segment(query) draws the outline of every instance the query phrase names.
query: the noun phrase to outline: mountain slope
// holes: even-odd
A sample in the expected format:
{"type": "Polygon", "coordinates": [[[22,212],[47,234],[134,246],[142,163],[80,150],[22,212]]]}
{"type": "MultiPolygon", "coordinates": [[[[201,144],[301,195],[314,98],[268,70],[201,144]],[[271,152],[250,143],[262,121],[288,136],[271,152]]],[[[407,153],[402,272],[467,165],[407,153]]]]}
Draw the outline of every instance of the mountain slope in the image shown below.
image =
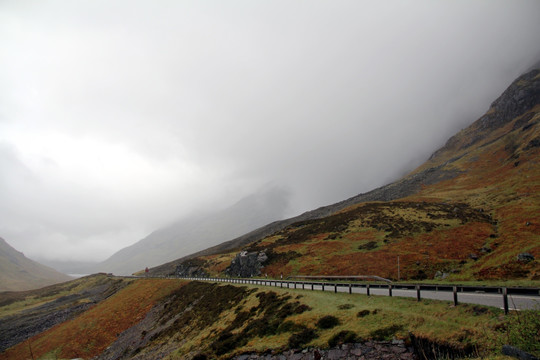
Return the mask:
{"type": "Polygon", "coordinates": [[[71,277],[38,263],[25,257],[22,253],[17,251],[8,244],[4,239],[0,238],[0,291],[18,291],[34,289],[61,282],[71,280],[71,277]]]}
{"type": "Polygon", "coordinates": [[[131,274],[148,266],[155,266],[195,252],[229,239],[239,236],[269,222],[282,217],[288,205],[288,195],[282,188],[269,188],[246,197],[227,209],[212,213],[208,213],[180,220],[164,228],[158,230],[134,244],[119,251],[97,266],[94,271],[112,272],[116,274],[131,274]]]}
{"type": "MultiPolygon", "coordinates": [[[[223,284],[169,279],[123,279],[101,275],[94,275],[47,289],[19,294],[11,299],[4,299],[0,293],[0,359],[60,358],[111,359],[218,359],[247,358],[255,353],[266,359],[271,351],[275,358],[297,358],[312,354],[300,351],[311,347],[313,353],[324,354],[324,358],[334,358],[345,342],[362,346],[362,354],[370,354],[369,358],[412,359],[412,354],[404,345],[411,346],[410,334],[425,341],[425,348],[419,346],[415,351],[443,352],[453,358],[474,353],[483,358],[494,353],[494,343],[504,336],[500,329],[506,329],[501,310],[465,304],[449,307],[447,303],[392,297],[368,297],[364,295],[242,285],[223,284]],[[53,321],[41,321],[44,317],[53,321]]],[[[360,358],[358,351],[353,358],[360,358]]]]}
{"type": "Polygon", "coordinates": [[[306,275],[326,274],[345,275],[374,274],[395,279],[419,279],[440,276],[463,280],[492,278],[503,279],[519,278],[538,279],[540,275],[538,260],[540,253],[540,169],[539,163],[540,141],[540,70],[534,70],[515,80],[505,92],[494,102],[484,116],[454,136],[424,164],[408,175],[396,182],[338,203],[309,212],[295,218],[270,224],[244,236],[194,255],[197,261],[184,258],[151,270],[158,274],[172,273],[177,264],[189,261],[196,263],[211,274],[222,274],[240,250],[265,251],[271,255],[261,271],[271,276],[299,274],[306,275]],[[401,260],[398,276],[398,255],[401,260]]]}

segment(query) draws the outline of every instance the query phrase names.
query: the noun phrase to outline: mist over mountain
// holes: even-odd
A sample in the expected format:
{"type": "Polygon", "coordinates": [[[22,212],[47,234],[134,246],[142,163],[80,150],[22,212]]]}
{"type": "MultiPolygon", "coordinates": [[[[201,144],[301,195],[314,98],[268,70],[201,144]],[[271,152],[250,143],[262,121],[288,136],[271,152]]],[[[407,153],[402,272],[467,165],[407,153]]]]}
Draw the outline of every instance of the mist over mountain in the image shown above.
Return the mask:
{"type": "Polygon", "coordinates": [[[453,136],[422,165],[402,178],[366,193],[280,221],[274,222],[242,236],[150,270],[153,275],[178,275],[207,274],[212,276],[303,275],[375,274],[392,280],[407,279],[418,280],[444,278],[462,281],[466,280],[539,278],[540,245],[538,236],[540,229],[540,169],[537,164],[540,153],[540,68],[521,75],[492,103],[488,111],[476,121],[453,136]],[[255,260],[237,260],[250,256],[258,259],[261,252],[266,254],[266,259],[254,266],[255,260]],[[396,272],[396,258],[400,259],[401,272],[396,272]]]}
{"type": "Polygon", "coordinates": [[[155,266],[193,253],[234,238],[274,221],[283,218],[287,211],[289,203],[289,194],[285,189],[277,187],[268,187],[242,199],[235,204],[223,210],[212,212],[201,213],[183,218],[163,228],[157,230],[138,242],[117,252],[106,260],[89,270],[93,271],[110,272],[117,274],[129,274],[147,267],[155,266]]]}
{"type": "Polygon", "coordinates": [[[540,58],[540,2],[535,0],[493,1],[288,1],[168,1],[155,4],[137,0],[75,2],[2,0],[0,4],[0,110],[0,234],[33,259],[99,261],[155,231],[198,210],[216,211],[254,192],[268,182],[290,190],[291,216],[344,199],[391,182],[419,165],[450,136],[480,116],[505,86],[540,58]]]}

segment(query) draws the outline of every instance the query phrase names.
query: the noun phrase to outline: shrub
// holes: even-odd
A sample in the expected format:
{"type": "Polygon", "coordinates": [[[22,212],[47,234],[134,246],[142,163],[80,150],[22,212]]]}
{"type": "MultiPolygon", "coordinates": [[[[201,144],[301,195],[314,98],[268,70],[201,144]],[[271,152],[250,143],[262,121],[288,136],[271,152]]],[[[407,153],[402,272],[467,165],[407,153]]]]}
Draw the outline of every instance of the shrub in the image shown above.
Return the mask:
{"type": "Polygon", "coordinates": [[[305,327],[301,325],[297,324],[292,321],[288,320],[280,324],[277,329],[276,333],[292,332],[297,331],[303,330],[305,327]]]}
{"type": "Polygon", "coordinates": [[[347,310],[352,308],[356,306],[352,304],[341,304],[343,305],[339,305],[338,308],[340,310],[347,310]]]}
{"type": "Polygon", "coordinates": [[[506,332],[502,340],[506,343],[537,356],[540,356],[540,311],[536,309],[534,310],[525,310],[513,313],[509,316],[505,327],[506,332]]]}
{"type": "Polygon", "coordinates": [[[294,311],[296,314],[300,314],[306,311],[309,311],[313,309],[307,305],[303,304],[299,304],[294,311]]]}
{"type": "Polygon", "coordinates": [[[330,315],[328,315],[321,318],[320,318],[316,324],[317,327],[323,329],[329,329],[334,327],[340,324],[340,323],[339,319],[334,316],[330,315]]]}
{"type": "Polygon", "coordinates": [[[235,335],[229,332],[225,332],[219,336],[217,340],[211,344],[211,348],[214,350],[217,355],[222,355],[231,351],[240,346],[242,346],[247,342],[246,339],[241,337],[237,334],[235,335]]]}
{"type": "Polygon", "coordinates": [[[318,336],[314,330],[309,328],[305,328],[305,329],[298,333],[292,334],[288,340],[288,344],[290,348],[299,348],[308,343],[314,339],[318,337],[318,336]]]}
{"type": "Polygon", "coordinates": [[[366,243],[359,246],[358,249],[361,250],[369,250],[367,251],[377,248],[378,245],[377,242],[373,241],[370,241],[366,243]]]}
{"type": "Polygon", "coordinates": [[[364,317],[370,314],[370,311],[368,310],[362,310],[357,313],[357,317],[364,317]]]}
{"type": "Polygon", "coordinates": [[[330,347],[335,347],[342,344],[348,343],[352,343],[356,342],[357,338],[357,336],[355,332],[347,330],[345,330],[336,334],[329,339],[328,343],[330,347]]]}
{"type": "Polygon", "coordinates": [[[391,340],[395,333],[403,329],[403,325],[393,324],[386,327],[372,331],[370,333],[370,337],[374,339],[375,340],[381,341],[386,340],[391,340]]]}

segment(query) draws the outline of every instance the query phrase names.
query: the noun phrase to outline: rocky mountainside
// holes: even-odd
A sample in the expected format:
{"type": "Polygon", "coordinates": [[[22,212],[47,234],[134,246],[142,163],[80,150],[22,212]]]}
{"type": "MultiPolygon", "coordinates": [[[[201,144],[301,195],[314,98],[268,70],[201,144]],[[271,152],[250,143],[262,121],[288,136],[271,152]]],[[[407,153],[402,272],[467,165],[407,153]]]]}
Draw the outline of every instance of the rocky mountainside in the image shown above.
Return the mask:
{"type": "Polygon", "coordinates": [[[309,275],[322,274],[374,274],[391,278],[432,278],[436,275],[458,279],[515,278],[537,279],[540,275],[537,259],[540,255],[540,168],[539,164],[540,130],[540,70],[533,70],[515,80],[491,106],[484,116],[454,136],[424,164],[400,180],[367,193],[282,221],[272,223],[233,240],[152,269],[155,274],[174,274],[178,265],[185,263],[196,264],[209,274],[223,275],[240,251],[266,251],[268,259],[261,271],[273,275],[280,273],[309,275]],[[401,261],[398,276],[397,260],[399,256],[401,261]]]}
{"type": "Polygon", "coordinates": [[[0,291],[17,291],[34,289],[53,284],[70,280],[70,277],[55,270],[25,257],[23,253],[19,252],[9,245],[4,239],[0,238],[0,291]]]}
{"type": "Polygon", "coordinates": [[[158,265],[187,255],[239,236],[270,222],[283,217],[288,205],[288,195],[285,190],[275,187],[271,187],[246,197],[232,206],[221,211],[201,214],[182,219],[164,228],[155,231],[143,239],[134,244],[119,251],[103,262],[94,267],[90,272],[110,272],[120,275],[129,275],[144,268],[158,265]]]}

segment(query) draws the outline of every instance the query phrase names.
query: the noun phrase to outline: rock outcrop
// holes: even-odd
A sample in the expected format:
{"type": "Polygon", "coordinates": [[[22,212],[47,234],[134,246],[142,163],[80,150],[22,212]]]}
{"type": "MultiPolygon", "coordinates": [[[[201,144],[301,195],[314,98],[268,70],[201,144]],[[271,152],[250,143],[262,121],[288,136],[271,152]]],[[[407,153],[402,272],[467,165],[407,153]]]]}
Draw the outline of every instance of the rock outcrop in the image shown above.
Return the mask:
{"type": "Polygon", "coordinates": [[[242,251],[231,261],[231,265],[225,270],[225,273],[230,276],[241,277],[248,277],[259,276],[261,273],[261,268],[263,267],[263,263],[269,258],[264,251],[256,252],[252,252],[242,251]]]}
{"type": "Polygon", "coordinates": [[[284,352],[263,354],[249,353],[236,356],[232,359],[241,360],[253,360],[257,359],[274,360],[288,360],[292,359],[296,360],[329,359],[362,359],[366,360],[371,359],[378,359],[401,360],[417,359],[412,348],[407,348],[402,341],[371,341],[363,344],[359,343],[344,344],[330,349],[321,349],[315,348],[299,350],[291,350],[284,352]]]}
{"type": "Polygon", "coordinates": [[[209,276],[207,272],[199,265],[188,261],[189,262],[183,263],[181,264],[176,267],[175,275],[179,277],[207,277],[209,276]]]}

